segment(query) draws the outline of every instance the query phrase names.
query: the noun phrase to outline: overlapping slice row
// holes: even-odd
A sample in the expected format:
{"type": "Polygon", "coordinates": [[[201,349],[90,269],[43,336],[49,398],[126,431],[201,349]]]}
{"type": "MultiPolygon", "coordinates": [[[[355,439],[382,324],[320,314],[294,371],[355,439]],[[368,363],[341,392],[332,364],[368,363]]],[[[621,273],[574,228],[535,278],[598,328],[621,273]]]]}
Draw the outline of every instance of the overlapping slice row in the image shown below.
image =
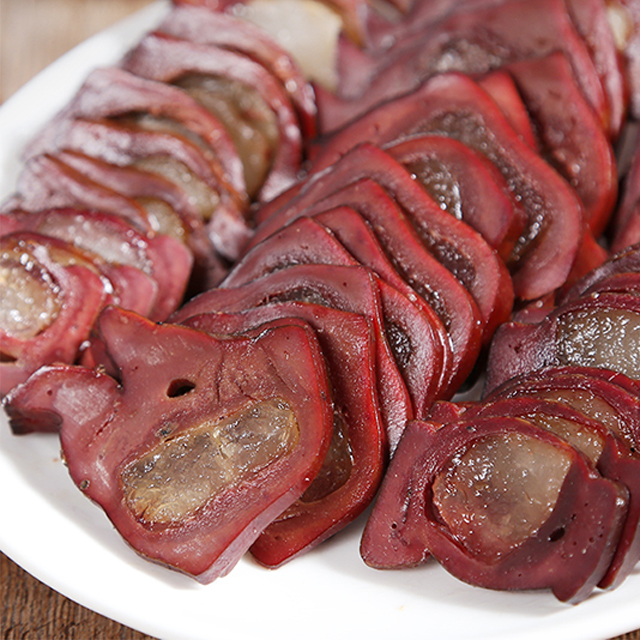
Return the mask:
{"type": "Polygon", "coordinates": [[[414,566],[433,556],[452,574],[469,583],[495,589],[529,589],[550,588],[559,599],[576,602],[587,597],[602,578],[614,557],[628,508],[628,490],[619,483],[602,477],[582,454],[558,436],[525,419],[508,415],[463,417],[443,426],[433,422],[417,421],[410,423],[393,460],[363,536],[361,550],[366,563],[378,568],[414,566]]]}
{"type": "Polygon", "coordinates": [[[486,388],[487,392],[514,377],[549,366],[564,365],[592,366],[621,372],[633,380],[640,381],[640,314],[637,264],[639,244],[612,259],[572,288],[558,304],[538,322],[524,322],[516,320],[503,324],[495,334],[488,360],[486,388]]]}
{"type": "Polygon", "coordinates": [[[156,324],[130,312],[107,306],[100,315],[97,328],[118,374],[118,380],[98,371],[63,364],[43,368],[25,386],[18,388],[9,407],[18,425],[34,420],[59,426],[65,460],[74,481],[88,497],[100,504],[123,537],[141,554],[207,582],[228,572],[272,520],[302,496],[322,466],[330,442],[334,419],[324,359],[312,329],[304,322],[266,323],[252,335],[222,339],[191,328],[156,324]],[[87,414],[82,398],[92,405],[91,415],[87,414]]]}
{"type": "Polygon", "coordinates": [[[537,311],[522,315],[523,321],[504,324],[496,333],[489,352],[486,383],[481,401],[435,403],[427,420],[409,423],[393,458],[362,539],[361,552],[365,562],[377,569],[417,565],[432,556],[461,580],[491,588],[550,588],[559,599],[575,602],[589,596],[594,588],[609,589],[619,586],[640,561],[639,477],[640,395],[639,326],[636,305],[638,297],[638,245],[620,253],[558,297],[557,302],[539,316],[537,311]],[[564,494],[574,496],[579,484],[585,492],[592,481],[564,475],[570,463],[562,457],[566,444],[589,470],[588,475],[610,493],[606,501],[618,501],[619,511],[600,503],[596,510],[604,520],[591,520],[599,489],[591,497],[565,503],[564,494]],[[559,440],[545,452],[537,439],[550,434],[559,440]],[[581,534],[568,524],[585,517],[581,534]],[[580,554],[567,554],[563,545],[570,543],[580,554]],[[577,561],[573,568],[564,563],[569,557],[577,561]],[[534,570],[524,571],[535,555],[534,570]]]}
{"type": "MultiPolygon", "coordinates": [[[[206,11],[210,22],[219,23],[228,31],[227,38],[204,38],[203,12],[177,9],[176,16],[145,37],[117,65],[92,71],[69,103],[29,144],[14,195],[2,203],[2,235],[29,230],[82,246],[85,261],[95,261],[107,292],[103,298],[156,320],[163,320],[188,297],[219,284],[251,235],[250,203],[255,199],[271,197],[294,181],[302,160],[302,139],[315,134],[315,104],[310,84],[303,78],[294,60],[267,37],[253,38],[257,30],[244,21],[206,11]],[[139,257],[152,251],[152,259],[139,257]]],[[[91,324],[82,323],[84,338],[58,351],[57,357],[71,364],[84,356],[77,346],[90,339],[91,324]]],[[[60,307],[74,296],[49,273],[60,307]]],[[[33,370],[41,353],[40,365],[52,362],[42,349],[34,349],[28,369],[33,370]]],[[[3,348],[3,366],[17,368],[16,355],[3,348]]],[[[3,381],[3,395],[30,371],[3,381]]],[[[3,297],[3,316],[11,316],[12,297],[3,297]]],[[[21,288],[16,268],[11,267],[12,290],[21,288]]],[[[54,314],[44,314],[40,331],[55,320],[54,314]]],[[[22,307],[37,323],[40,309],[22,307]]],[[[11,333],[16,327],[2,327],[11,333]]]]}

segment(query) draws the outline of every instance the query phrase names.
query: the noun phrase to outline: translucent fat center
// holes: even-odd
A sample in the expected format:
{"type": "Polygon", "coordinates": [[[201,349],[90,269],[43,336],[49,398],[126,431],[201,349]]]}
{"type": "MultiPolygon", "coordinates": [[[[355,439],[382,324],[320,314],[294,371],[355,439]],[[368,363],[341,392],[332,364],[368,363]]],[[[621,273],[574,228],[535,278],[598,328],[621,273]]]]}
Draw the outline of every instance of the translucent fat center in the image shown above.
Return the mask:
{"type": "Polygon", "coordinates": [[[195,207],[202,219],[206,221],[210,219],[220,203],[219,194],[212,189],[203,181],[198,178],[185,164],[168,156],[150,156],[134,163],[134,167],[159,175],[179,186],[186,192],[191,205],[195,207]]]}
{"type": "Polygon", "coordinates": [[[169,524],[181,521],[193,514],[219,493],[253,477],[268,466],[291,452],[299,438],[299,428],[294,414],[289,405],[280,400],[270,400],[257,403],[220,421],[203,423],[166,439],[140,458],[126,467],[121,475],[126,505],[136,518],[147,524],[169,524]]]}
{"type": "Polygon", "coordinates": [[[568,454],[545,442],[516,433],[483,438],[453,457],[435,480],[433,487],[433,503],[454,536],[474,555],[486,562],[495,561],[524,542],[542,526],[552,512],[570,465],[568,454]]]}
{"type": "Polygon", "coordinates": [[[591,310],[560,316],[558,327],[558,358],[562,364],[587,366],[612,369],[635,379],[640,379],[640,315],[628,310],[610,308],[606,310],[591,310]]]}
{"type": "Polygon", "coordinates": [[[184,224],[174,209],[166,202],[160,199],[150,197],[148,198],[140,198],[136,200],[144,209],[147,214],[153,229],[158,233],[171,236],[183,242],[187,233],[184,224]]]}
{"type": "Polygon", "coordinates": [[[308,80],[315,81],[330,90],[334,90],[337,84],[336,65],[336,55],[338,39],[343,27],[342,19],[325,3],[312,0],[250,0],[249,2],[232,5],[234,14],[258,26],[271,37],[294,58],[308,80]]]}
{"type": "Polygon", "coordinates": [[[633,437],[629,434],[624,421],[616,410],[608,403],[590,391],[578,389],[559,389],[557,390],[540,391],[535,393],[537,397],[561,402],[579,411],[588,417],[601,423],[611,431],[626,441],[631,447],[635,446],[633,437]]]}
{"type": "Polygon", "coordinates": [[[232,138],[243,164],[247,190],[250,196],[256,193],[268,173],[273,155],[278,143],[279,133],[275,114],[255,90],[239,82],[223,78],[193,74],[181,79],[174,84],[184,89],[197,101],[221,121],[232,138]]]}
{"type": "Polygon", "coordinates": [[[331,443],[327,454],[320,470],[301,498],[301,502],[313,502],[321,499],[331,494],[345,484],[351,475],[353,464],[353,459],[345,421],[342,415],[336,412],[334,416],[334,425],[331,443]]]}
{"type": "Polygon", "coordinates": [[[42,234],[60,239],[71,244],[82,250],[90,251],[100,256],[105,262],[135,266],[143,270],[147,270],[141,250],[136,248],[127,238],[120,237],[115,233],[111,233],[108,227],[98,220],[80,215],[76,216],[60,215],[55,211],[51,211],[43,218],[38,230],[42,234]]]}
{"type": "Polygon", "coordinates": [[[40,266],[28,252],[3,251],[0,255],[0,288],[2,292],[0,299],[0,329],[10,335],[19,339],[29,339],[36,336],[53,323],[59,313],[62,305],[62,293],[47,271],[40,266]]]}
{"type": "Polygon", "coordinates": [[[566,441],[575,448],[580,451],[590,460],[593,465],[597,464],[602,452],[604,445],[603,439],[598,433],[586,428],[578,422],[543,413],[536,413],[527,416],[527,419],[539,426],[553,433],[566,441]]]}

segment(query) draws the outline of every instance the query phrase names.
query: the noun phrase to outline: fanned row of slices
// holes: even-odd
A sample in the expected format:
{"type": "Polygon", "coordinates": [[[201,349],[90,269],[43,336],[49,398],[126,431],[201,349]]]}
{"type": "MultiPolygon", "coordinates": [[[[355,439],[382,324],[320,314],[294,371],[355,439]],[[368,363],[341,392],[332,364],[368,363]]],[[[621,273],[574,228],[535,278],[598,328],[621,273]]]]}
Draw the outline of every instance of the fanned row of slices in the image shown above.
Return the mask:
{"type": "Polygon", "coordinates": [[[618,586],[640,560],[640,306],[640,155],[636,119],[640,114],[640,3],[636,1],[419,0],[370,5],[363,1],[253,0],[242,2],[176,2],[169,14],[113,67],[94,70],[68,105],[30,142],[15,194],[1,206],[3,299],[0,309],[1,391],[14,433],[57,431],[71,476],[138,553],[207,582],[227,573],[247,550],[264,566],[276,567],[332,536],[362,513],[380,492],[362,541],[363,560],[378,569],[413,566],[432,556],[463,581],[495,589],[551,589],[560,600],[579,602],[594,590],[618,586]],[[453,404],[453,395],[487,374],[483,402],[453,404]],[[326,51],[306,50],[316,33],[336,35],[326,51]]]}

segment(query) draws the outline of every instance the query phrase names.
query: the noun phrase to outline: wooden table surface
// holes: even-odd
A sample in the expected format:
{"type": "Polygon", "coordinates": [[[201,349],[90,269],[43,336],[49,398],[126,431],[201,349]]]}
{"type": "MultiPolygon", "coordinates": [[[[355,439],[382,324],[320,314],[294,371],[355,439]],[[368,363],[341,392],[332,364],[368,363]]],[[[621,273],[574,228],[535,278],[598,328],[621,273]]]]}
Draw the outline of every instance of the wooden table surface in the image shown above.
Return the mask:
{"type": "MultiPolygon", "coordinates": [[[[88,37],[148,4],[151,0],[0,0],[0,104],[4,101],[38,72],[65,52],[88,37]]],[[[2,611],[0,622],[0,640],[153,640],[151,637],[130,629],[80,606],[57,593],[29,575],[4,555],[0,553],[0,600],[2,611]]],[[[616,640],[640,640],[640,630],[616,638],[616,640]]]]}

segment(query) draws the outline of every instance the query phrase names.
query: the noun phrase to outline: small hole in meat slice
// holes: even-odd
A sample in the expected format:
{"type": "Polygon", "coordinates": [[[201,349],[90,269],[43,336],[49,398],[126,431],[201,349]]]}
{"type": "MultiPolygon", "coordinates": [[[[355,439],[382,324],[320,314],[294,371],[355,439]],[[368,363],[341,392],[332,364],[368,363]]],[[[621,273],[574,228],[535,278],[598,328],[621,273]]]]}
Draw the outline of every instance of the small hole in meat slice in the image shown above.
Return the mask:
{"type": "Polygon", "coordinates": [[[172,381],[167,390],[167,397],[179,397],[187,394],[195,389],[196,385],[192,382],[188,380],[184,379],[177,379],[172,381]]]}
{"type": "Polygon", "coordinates": [[[565,534],[565,528],[563,527],[559,527],[559,528],[555,530],[550,534],[548,538],[550,542],[555,542],[563,538],[565,534]]]}

